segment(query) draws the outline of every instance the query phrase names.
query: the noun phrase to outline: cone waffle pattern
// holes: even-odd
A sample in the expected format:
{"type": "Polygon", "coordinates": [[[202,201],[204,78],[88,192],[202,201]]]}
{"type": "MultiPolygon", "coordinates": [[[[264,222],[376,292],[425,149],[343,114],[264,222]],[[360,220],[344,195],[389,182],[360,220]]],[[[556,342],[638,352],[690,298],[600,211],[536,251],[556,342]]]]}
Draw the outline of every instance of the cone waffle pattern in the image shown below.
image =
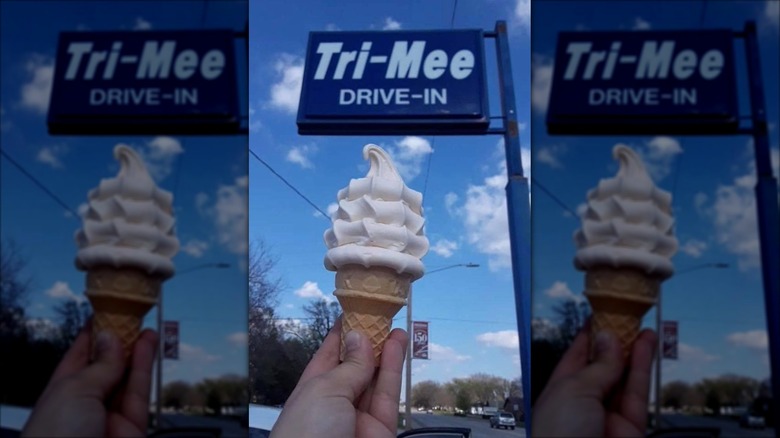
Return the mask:
{"type": "Polygon", "coordinates": [[[345,350],[345,336],[349,331],[354,330],[360,331],[370,339],[373,347],[376,365],[379,365],[383,347],[392,327],[392,319],[405,304],[411,282],[411,277],[406,275],[400,275],[390,269],[378,267],[368,269],[361,266],[348,266],[339,270],[336,275],[336,290],[334,294],[343,308],[340,359],[344,360],[345,350]]]}
{"type": "Polygon", "coordinates": [[[643,316],[656,302],[660,287],[661,279],[650,277],[640,271],[632,269],[617,269],[603,268],[591,270],[586,273],[586,288],[585,293],[592,307],[590,358],[594,357],[594,346],[596,334],[602,331],[609,331],[616,335],[620,341],[625,359],[629,356],[640,329],[643,316]]]}
{"type": "Polygon", "coordinates": [[[105,330],[112,332],[121,340],[126,358],[131,354],[135,342],[140,334],[142,322],[145,315],[157,302],[161,287],[162,279],[148,276],[141,271],[133,269],[123,269],[104,268],[87,271],[87,289],[86,294],[90,301],[93,308],[92,349],[92,357],[94,358],[95,339],[98,333],[105,330]]]}

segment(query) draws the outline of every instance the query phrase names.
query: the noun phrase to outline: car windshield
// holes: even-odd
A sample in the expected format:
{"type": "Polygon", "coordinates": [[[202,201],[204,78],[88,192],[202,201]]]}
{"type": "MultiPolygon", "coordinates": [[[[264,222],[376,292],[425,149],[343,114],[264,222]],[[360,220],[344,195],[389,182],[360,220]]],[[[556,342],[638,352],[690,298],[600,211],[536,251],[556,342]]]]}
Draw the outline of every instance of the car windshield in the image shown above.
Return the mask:
{"type": "Polygon", "coordinates": [[[514,417],[510,414],[500,414],[500,417],[503,418],[508,418],[510,419],[514,417]]]}

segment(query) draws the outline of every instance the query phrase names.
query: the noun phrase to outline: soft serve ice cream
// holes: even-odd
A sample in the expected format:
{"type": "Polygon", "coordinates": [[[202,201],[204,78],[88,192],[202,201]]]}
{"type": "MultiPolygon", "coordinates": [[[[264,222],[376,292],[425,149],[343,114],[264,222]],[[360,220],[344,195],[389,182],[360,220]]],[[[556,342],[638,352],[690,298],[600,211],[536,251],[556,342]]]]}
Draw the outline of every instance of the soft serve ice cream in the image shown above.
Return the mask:
{"type": "Polygon", "coordinates": [[[360,265],[365,267],[380,266],[391,268],[399,274],[409,274],[413,280],[422,277],[425,269],[420,259],[427,253],[429,243],[423,232],[424,223],[421,193],[407,187],[385,151],[376,145],[368,144],[363,151],[364,158],[370,161],[370,169],[366,177],[352,180],[347,187],[338,192],[338,209],[334,218],[332,228],[326,231],[324,238],[329,249],[325,259],[326,268],[333,271],[350,264],[360,265]]]}
{"type": "Polygon", "coordinates": [[[96,336],[102,331],[111,331],[122,341],[126,358],[133,350],[134,344],[139,335],[144,316],[159,300],[162,288],[162,282],[174,274],[174,266],[171,259],[178,251],[179,243],[174,233],[172,195],[156,186],[139,155],[127,145],[117,145],[113,154],[120,164],[120,170],[116,178],[104,179],[88,195],[88,207],[83,217],[83,226],[76,234],[76,241],[79,248],[76,258],[76,267],[86,272],[86,294],[93,308],[92,336],[93,354],[96,336]]]}
{"type": "Polygon", "coordinates": [[[587,193],[587,208],[582,218],[582,228],[575,233],[575,242],[578,248],[575,259],[575,266],[582,271],[592,267],[604,265],[615,267],[634,267],[648,274],[665,278],[673,274],[671,259],[677,249],[678,244],[673,232],[674,221],[671,214],[671,195],[655,186],[636,152],[623,145],[616,145],[612,154],[620,163],[619,171],[614,178],[601,180],[596,188],[587,193]]]}
{"type": "Polygon", "coordinates": [[[136,267],[151,275],[167,278],[173,275],[174,267],[171,259],[178,251],[179,243],[174,233],[175,222],[172,213],[172,194],[156,186],[139,155],[127,145],[117,145],[113,152],[121,167],[117,177],[102,180],[97,188],[91,190],[88,195],[88,208],[83,217],[83,227],[76,234],[76,241],[79,248],[75,265],[81,270],[89,270],[97,266],[122,267],[136,267]]]}
{"type": "Polygon", "coordinates": [[[655,186],[637,153],[624,145],[616,145],[612,156],[619,161],[620,167],[616,177],[602,180],[587,195],[587,208],[582,217],[582,227],[574,235],[577,250],[574,262],[576,268],[585,271],[585,294],[592,308],[591,331],[591,355],[595,354],[595,335],[602,330],[616,334],[622,345],[624,357],[628,356],[639,333],[643,316],[657,301],[662,281],[674,274],[671,259],[677,249],[678,243],[673,233],[674,222],[671,210],[671,195],[655,186]]]}
{"type": "Polygon", "coordinates": [[[406,186],[386,152],[377,146],[371,144],[364,146],[363,155],[371,164],[367,177],[351,180],[348,186],[338,192],[338,209],[333,218],[332,228],[325,232],[324,239],[328,249],[325,259],[325,268],[336,272],[334,293],[343,309],[341,358],[344,358],[344,338],[349,331],[356,330],[368,336],[372,343],[376,362],[378,366],[384,344],[392,326],[392,318],[406,303],[412,282],[423,276],[424,266],[421,259],[427,252],[429,244],[424,234],[422,195],[406,186]]]}

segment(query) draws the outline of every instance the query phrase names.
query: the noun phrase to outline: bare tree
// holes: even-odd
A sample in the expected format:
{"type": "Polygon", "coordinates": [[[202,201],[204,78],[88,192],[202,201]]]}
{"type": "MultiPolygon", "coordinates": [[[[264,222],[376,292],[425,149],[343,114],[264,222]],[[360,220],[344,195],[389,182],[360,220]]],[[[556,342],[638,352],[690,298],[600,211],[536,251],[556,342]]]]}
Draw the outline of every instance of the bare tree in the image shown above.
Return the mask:
{"type": "Polygon", "coordinates": [[[335,324],[341,312],[341,308],[337,301],[331,302],[324,299],[312,302],[303,306],[303,310],[307,317],[308,325],[309,339],[312,345],[311,346],[316,351],[335,324]]]}
{"type": "Polygon", "coordinates": [[[427,380],[415,384],[412,389],[412,404],[417,407],[432,408],[435,404],[435,399],[441,385],[434,381],[427,380]]]}
{"type": "Polygon", "coordinates": [[[20,249],[13,240],[3,240],[0,246],[0,335],[12,337],[22,337],[26,336],[24,308],[26,304],[30,288],[30,279],[23,276],[23,272],[27,265],[27,260],[22,254],[20,249]]]}
{"type": "Polygon", "coordinates": [[[250,298],[250,307],[268,310],[274,308],[277,302],[278,295],[283,288],[281,279],[273,275],[273,269],[275,268],[277,261],[271,254],[265,243],[261,240],[257,240],[250,245],[249,255],[248,283],[250,298]]]}
{"type": "Polygon", "coordinates": [[[54,309],[58,317],[60,328],[61,341],[66,345],[70,345],[75,339],[92,314],[92,310],[88,301],[78,301],[69,299],[57,305],[54,309]]]}

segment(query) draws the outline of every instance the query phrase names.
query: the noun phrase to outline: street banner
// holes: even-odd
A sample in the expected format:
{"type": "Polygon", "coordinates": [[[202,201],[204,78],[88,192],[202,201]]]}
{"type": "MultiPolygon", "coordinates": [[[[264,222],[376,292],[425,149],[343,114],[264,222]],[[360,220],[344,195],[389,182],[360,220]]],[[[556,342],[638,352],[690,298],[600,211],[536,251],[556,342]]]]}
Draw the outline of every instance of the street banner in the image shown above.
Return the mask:
{"type": "Polygon", "coordinates": [[[297,122],[300,134],[337,135],[391,134],[422,135],[484,134],[489,126],[483,35],[482,30],[439,30],[427,31],[310,32],[297,122]]]}
{"type": "Polygon", "coordinates": [[[552,134],[642,135],[671,134],[702,134],[735,133],[739,126],[733,34],[731,30],[705,29],[679,31],[561,32],[558,36],[547,120],[548,131],[552,134]]]}
{"type": "Polygon", "coordinates": [[[225,134],[236,133],[240,126],[234,34],[232,30],[201,29],[177,31],[62,32],[59,36],[48,121],[49,134],[86,135],[122,135],[225,134]]]}
{"type": "Polygon", "coordinates": [[[429,339],[428,322],[413,321],[413,359],[429,359],[428,341],[429,339]]]}
{"type": "Polygon", "coordinates": [[[663,321],[662,324],[662,354],[663,359],[678,359],[678,325],[677,321],[663,321]]]}
{"type": "Polygon", "coordinates": [[[178,321],[164,321],[163,325],[164,347],[164,359],[172,359],[179,360],[179,325],[178,321]]]}

